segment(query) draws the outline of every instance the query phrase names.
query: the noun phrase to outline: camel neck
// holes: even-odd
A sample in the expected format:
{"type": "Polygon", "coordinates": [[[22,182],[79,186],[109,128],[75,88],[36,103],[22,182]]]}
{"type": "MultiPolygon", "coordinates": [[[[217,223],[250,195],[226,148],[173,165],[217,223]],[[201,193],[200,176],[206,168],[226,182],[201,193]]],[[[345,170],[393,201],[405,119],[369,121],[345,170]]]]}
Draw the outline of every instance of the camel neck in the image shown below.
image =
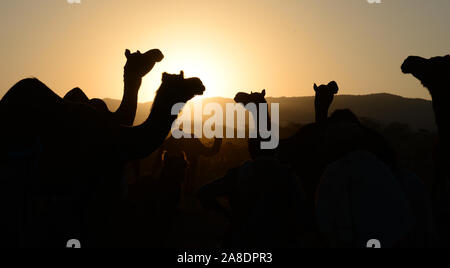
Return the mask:
{"type": "Polygon", "coordinates": [[[129,126],[133,125],[135,119],[137,107],[139,89],[143,80],[139,78],[140,79],[124,79],[124,92],[123,96],[122,101],[118,109],[114,114],[117,121],[124,125],[129,126]]]}
{"type": "Polygon", "coordinates": [[[161,94],[157,93],[151,108],[150,114],[146,121],[141,125],[145,128],[152,128],[156,125],[158,125],[158,130],[161,134],[162,142],[166,138],[171,129],[173,123],[177,118],[179,114],[173,115],[172,112],[173,105],[171,102],[167,102],[167,96],[162,96],[161,94]]]}
{"type": "Polygon", "coordinates": [[[267,106],[267,111],[262,111],[265,112],[265,113],[267,125],[267,130],[271,130],[271,120],[270,115],[268,109],[268,104],[266,103],[256,103],[256,114],[255,111],[250,111],[252,114],[254,121],[257,133],[257,136],[259,140],[263,140],[260,133],[260,122],[259,118],[262,117],[260,113],[261,113],[260,104],[266,104],[267,106]]]}
{"type": "Polygon", "coordinates": [[[318,107],[316,105],[315,112],[315,119],[316,123],[323,123],[328,117],[328,108],[322,109],[324,108],[318,107]]]}
{"type": "Polygon", "coordinates": [[[318,96],[316,95],[314,102],[315,110],[315,122],[318,123],[322,123],[327,120],[328,117],[328,113],[330,105],[324,105],[324,103],[321,103],[319,100],[318,96]]]}
{"type": "Polygon", "coordinates": [[[122,128],[120,134],[122,142],[123,149],[126,153],[121,156],[127,161],[139,159],[146,157],[157,149],[164,142],[170,131],[173,123],[179,115],[172,115],[172,103],[167,101],[168,98],[157,93],[151,109],[150,114],[146,121],[142,124],[140,126],[127,128],[122,128]]]}
{"type": "Polygon", "coordinates": [[[436,122],[441,140],[447,148],[445,149],[450,149],[450,146],[448,138],[450,133],[450,128],[449,124],[450,120],[450,108],[446,102],[447,98],[433,96],[432,94],[432,103],[435,114],[436,122]]]}

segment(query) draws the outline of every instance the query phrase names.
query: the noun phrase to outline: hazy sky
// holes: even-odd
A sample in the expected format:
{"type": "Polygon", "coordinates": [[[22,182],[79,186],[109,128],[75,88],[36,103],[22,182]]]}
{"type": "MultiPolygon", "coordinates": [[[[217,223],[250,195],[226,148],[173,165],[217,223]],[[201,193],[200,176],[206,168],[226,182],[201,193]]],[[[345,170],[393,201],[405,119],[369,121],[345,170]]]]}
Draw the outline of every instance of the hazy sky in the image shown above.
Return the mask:
{"type": "Polygon", "coordinates": [[[16,82],[23,78],[33,76],[40,79],[61,96],[75,86],[82,87],[90,98],[122,98],[123,81],[124,49],[145,51],[152,48],[160,48],[166,57],[146,78],[140,92],[140,102],[151,100],[159,85],[162,71],[177,73],[183,69],[187,76],[199,76],[207,87],[207,95],[231,97],[239,90],[260,90],[266,88],[270,96],[299,96],[312,95],[313,82],[323,84],[335,79],[340,86],[342,94],[361,94],[387,92],[404,96],[428,98],[426,92],[414,78],[401,74],[400,65],[407,56],[413,54],[427,57],[450,54],[450,0],[383,0],[383,4],[369,4],[367,0],[181,0],[82,0],[81,4],[70,4],[65,0],[0,0],[0,97],[16,82]]]}

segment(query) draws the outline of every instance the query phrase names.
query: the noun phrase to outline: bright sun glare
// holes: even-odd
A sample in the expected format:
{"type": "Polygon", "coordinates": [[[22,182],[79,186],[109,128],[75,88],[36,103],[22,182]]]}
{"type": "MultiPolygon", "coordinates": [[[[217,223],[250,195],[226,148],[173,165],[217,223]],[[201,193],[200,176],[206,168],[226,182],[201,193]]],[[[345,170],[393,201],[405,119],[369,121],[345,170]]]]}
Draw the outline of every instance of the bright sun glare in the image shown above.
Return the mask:
{"type": "Polygon", "coordinates": [[[197,77],[201,79],[206,88],[206,90],[203,96],[196,98],[228,96],[225,83],[221,79],[219,69],[213,59],[199,53],[191,53],[188,55],[170,55],[168,52],[163,61],[157,64],[150,74],[145,83],[144,86],[147,90],[142,96],[145,101],[153,100],[155,93],[161,82],[161,73],[166,72],[172,74],[178,74],[183,69],[186,78],[193,77],[197,77]]]}

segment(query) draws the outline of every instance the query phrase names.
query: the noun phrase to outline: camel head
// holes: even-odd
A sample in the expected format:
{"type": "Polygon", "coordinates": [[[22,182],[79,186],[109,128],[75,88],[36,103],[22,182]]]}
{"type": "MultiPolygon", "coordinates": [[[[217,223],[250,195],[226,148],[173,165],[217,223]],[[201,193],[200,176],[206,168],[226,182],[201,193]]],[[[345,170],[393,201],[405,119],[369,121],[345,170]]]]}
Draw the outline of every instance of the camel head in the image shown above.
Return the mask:
{"type": "Polygon", "coordinates": [[[261,103],[267,103],[266,99],[265,98],[266,94],[266,90],[263,90],[261,93],[255,92],[256,93],[252,92],[250,94],[242,92],[237,93],[234,99],[235,102],[243,104],[244,106],[250,103],[260,104],[261,103]]]}
{"type": "Polygon", "coordinates": [[[318,86],[314,83],[314,89],[315,93],[316,103],[328,108],[331,104],[334,98],[334,95],[338,93],[339,89],[337,84],[334,80],[327,85],[322,85],[318,86]]]}
{"type": "Polygon", "coordinates": [[[202,95],[205,91],[205,87],[202,82],[199,78],[185,78],[182,70],[179,75],[177,74],[173,74],[163,73],[162,78],[162,83],[160,88],[157,93],[158,100],[164,99],[170,101],[172,105],[179,103],[186,103],[194,97],[198,95],[202,95]]]}
{"type": "Polygon", "coordinates": [[[428,59],[416,56],[411,56],[406,59],[401,67],[403,74],[411,74],[419,80],[420,80],[424,87],[428,88],[431,94],[438,93],[434,91],[439,87],[448,86],[450,74],[450,55],[442,57],[435,57],[428,59]]]}
{"type": "Polygon", "coordinates": [[[156,63],[161,61],[165,57],[160,50],[154,49],[150,50],[143,54],[139,51],[132,53],[128,49],[124,52],[127,59],[126,64],[124,68],[124,78],[130,78],[134,79],[138,78],[138,79],[143,77],[151,71],[156,63]]]}
{"type": "Polygon", "coordinates": [[[327,85],[324,85],[318,86],[314,83],[315,99],[316,121],[317,123],[322,122],[326,120],[328,116],[328,110],[333,101],[335,93],[336,94],[337,94],[339,89],[337,84],[334,80],[327,85]]]}

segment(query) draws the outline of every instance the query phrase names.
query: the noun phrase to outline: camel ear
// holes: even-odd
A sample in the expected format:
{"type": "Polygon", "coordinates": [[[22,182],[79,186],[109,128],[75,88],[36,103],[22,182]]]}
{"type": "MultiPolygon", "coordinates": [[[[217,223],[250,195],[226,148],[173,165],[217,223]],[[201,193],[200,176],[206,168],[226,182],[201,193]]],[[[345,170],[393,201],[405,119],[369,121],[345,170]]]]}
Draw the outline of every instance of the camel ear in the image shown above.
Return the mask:
{"type": "Polygon", "coordinates": [[[265,88],[262,92],[263,97],[267,96],[266,95],[266,91],[265,88]]]}
{"type": "Polygon", "coordinates": [[[128,49],[126,49],[125,54],[126,58],[128,59],[131,54],[130,50],[128,49]]]}
{"type": "Polygon", "coordinates": [[[162,80],[163,82],[169,79],[169,74],[165,72],[162,74],[162,80]]]}
{"type": "Polygon", "coordinates": [[[333,81],[329,83],[328,86],[331,91],[335,94],[337,94],[339,89],[337,83],[334,81],[333,81]]]}
{"type": "Polygon", "coordinates": [[[315,82],[313,87],[315,92],[316,91],[317,93],[318,87],[315,82]]]}

